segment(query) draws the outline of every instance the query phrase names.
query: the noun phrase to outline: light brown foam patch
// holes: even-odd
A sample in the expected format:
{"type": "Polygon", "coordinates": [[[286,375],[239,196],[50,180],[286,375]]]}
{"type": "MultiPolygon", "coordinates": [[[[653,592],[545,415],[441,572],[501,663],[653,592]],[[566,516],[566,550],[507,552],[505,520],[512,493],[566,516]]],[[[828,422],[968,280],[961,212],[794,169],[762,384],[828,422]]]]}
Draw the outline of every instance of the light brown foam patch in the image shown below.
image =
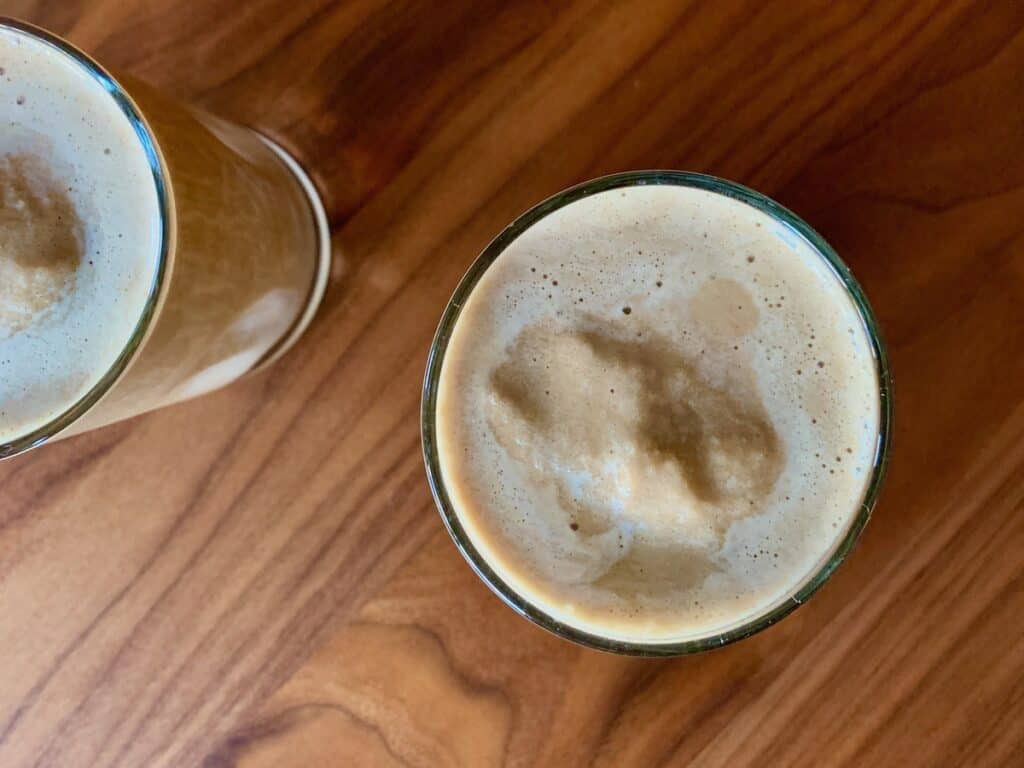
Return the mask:
{"type": "Polygon", "coordinates": [[[46,164],[34,155],[5,155],[0,160],[0,335],[12,335],[23,330],[69,292],[83,258],[84,228],[65,185],[55,178],[46,164]]]}
{"type": "Polygon", "coordinates": [[[749,291],[736,281],[728,279],[714,279],[706,282],[690,302],[690,309],[695,322],[707,333],[731,338],[746,335],[758,327],[759,313],[754,300],[749,291]]]}
{"type": "Polygon", "coordinates": [[[534,326],[522,332],[490,379],[494,395],[489,420],[497,440],[537,487],[553,485],[559,508],[551,511],[597,559],[582,578],[622,594],[699,584],[714,567],[713,556],[733,521],[761,511],[785,463],[785,450],[761,401],[752,376],[737,374],[714,384],[678,346],[647,331],[639,338],[619,338],[597,328],[556,331],[534,326]]]}

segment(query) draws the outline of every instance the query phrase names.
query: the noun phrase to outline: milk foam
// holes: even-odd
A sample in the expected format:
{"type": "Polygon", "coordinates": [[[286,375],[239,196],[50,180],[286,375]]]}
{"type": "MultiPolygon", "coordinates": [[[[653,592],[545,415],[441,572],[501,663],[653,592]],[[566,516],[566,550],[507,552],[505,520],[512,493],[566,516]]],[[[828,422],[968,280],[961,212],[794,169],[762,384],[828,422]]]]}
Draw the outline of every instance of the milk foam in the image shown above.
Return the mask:
{"type": "Polygon", "coordinates": [[[11,28],[0,28],[0,251],[0,443],[16,439],[46,424],[82,397],[112,365],[136,327],[153,284],[160,247],[160,210],[149,160],[131,124],[110,95],[75,59],[48,44],[11,28]]]}
{"type": "Polygon", "coordinates": [[[870,342],[858,313],[828,265],[802,237],[751,206],[718,194],[675,186],[638,186],[591,195],[549,215],[524,233],[487,269],[462,309],[443,362],[437,401],[437,441],[443,478],[456,512],[477,549],[505,582],[558,620],[604,637],[658,643],[705,636],[741,623],[788,598],[832,553],[859,510],[873,462],[879,424],[879,391],[870,342]]]}

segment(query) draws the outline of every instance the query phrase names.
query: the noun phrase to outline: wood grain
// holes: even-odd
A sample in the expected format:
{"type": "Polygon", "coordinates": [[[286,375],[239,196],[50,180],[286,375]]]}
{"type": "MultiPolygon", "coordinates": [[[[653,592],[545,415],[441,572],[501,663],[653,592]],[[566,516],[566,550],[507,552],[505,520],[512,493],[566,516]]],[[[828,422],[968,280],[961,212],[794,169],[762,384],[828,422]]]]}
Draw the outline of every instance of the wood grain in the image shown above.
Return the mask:
{"type": "Polygon", "coordinates": [[[305,340],[272,370],[213,395],[43,449],[0,466],[0,766],[726,766],[1007,766],[1024,764],[1024,182],[1024,5],[959,1],[790,3],[570,0],[444,2],[203,0],[185,5],[164,0],[13,0],[0,8],[64,34],[108,64],[279,138],[313,168],[331,215],[336,265],[326,305],[305,340]],[[864,284],[883,323],[893,358],[897,391],[895,450],[888,488],[857,552],[812,603],[756,638],[701,657],[648,663],[576,649],[515,617],[471,575],[440,526],[422,474],[417,413],[425,356],[436,321],[459,276],[491,236],[527,206],[569,184],[609,171],[669,166],[718,174],[755,186],[797,210],[834,244],[864,284]]]}

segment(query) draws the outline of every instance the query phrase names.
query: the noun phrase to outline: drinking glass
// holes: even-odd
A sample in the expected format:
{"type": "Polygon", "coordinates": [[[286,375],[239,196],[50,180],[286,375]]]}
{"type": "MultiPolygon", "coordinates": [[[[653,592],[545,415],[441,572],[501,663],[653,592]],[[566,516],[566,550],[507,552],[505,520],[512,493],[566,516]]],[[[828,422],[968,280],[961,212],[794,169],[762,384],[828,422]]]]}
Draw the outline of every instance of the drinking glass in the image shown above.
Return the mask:
{"type": "Polygon", "coordinates": [[[0,444],[0,458],[10,457],[57,436],[64,437],[210,391],[271,363],[291,347],[309,324],[325,291],[330,259],[329,231],[323,205],[311,179],[283,148],[258,132],[178,103],[130,76],[114,76],[86,54],[61,38],[26,23],[0,17],[0,27],[46,44],[52,55],[70,61],[104,88],[132,128],[149,161],[160,212],[160,245],[151,255],[156,267],[147,300],[130,337],[113,364],[85,394],[41,427],[0,444]]]}
{"type": "Polygon", "coordinates": [[[854,547],[871,514],[885,476],[890,443],[892,416],[892,385],[889,365],[879,326],[863,292],[850,271],[826,241],[798,216],[764,195],[733,182],[703,174],[659,170],[622,173],[591,180],[558,193],[521,215],[492,241],[465,274],[444,311],[429,353],[421,407],[421,434],[427,474],[437,508],[455,544],[477,575],[510,607],[539,626],[563,638],[595,649],[637,656],[675,656],[709,650],[745,638],[772,625],[806,602],[828,579],[854,547]],[[446,487],[436,440],[437,395],[445,354],[462,308],[487,269],[517,237],[545,217],[582,198],[596,193],[639,185],[674,185],[720,193],[754,207],[811,245],[839,281],[859,315],[869,340],[879,388],[879,420],[876,445],[865,493],[845,534],[797,589],[757,615],[748,617],[711,635],[670,642],[648,642],[625,641],[589,633],[556,620],[502,579],[484,558],[461,523],[446,487]]]}

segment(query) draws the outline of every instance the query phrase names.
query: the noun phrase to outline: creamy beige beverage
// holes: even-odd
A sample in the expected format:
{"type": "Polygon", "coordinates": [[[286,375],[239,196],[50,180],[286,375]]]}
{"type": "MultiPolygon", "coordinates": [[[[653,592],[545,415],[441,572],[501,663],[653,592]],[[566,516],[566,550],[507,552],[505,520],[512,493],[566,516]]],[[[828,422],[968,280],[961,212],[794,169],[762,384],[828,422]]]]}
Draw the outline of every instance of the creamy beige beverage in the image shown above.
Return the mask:
{"type": "Polygon", "coordinates": [[[294,341],[311,318],[323,291],[329,257],[325,218],[313,185],[287,155],[255,132],[171,102],[147,86],[124,76],[116,81],[78,51],[39,30],[0,20],[0,237],[0,459],[56,434],[71,434],[212,390],[275,358],[294,341]]]}
{"type": "Polygon", "coordinates": [[[878,375],[864,322],[837,277],[810,244],[786,226],[750,205],[717,193],[679,186],[634,186],[596,193],[552,212],[515,239],[481,277],[462,309],[446,350],[437,391],[436,438],[441,477],[455,513],[480,556],[512,590],[559,622],[603,638],[657,644],[704,637],[738,626],[785,601],[830,557],[859,511],[874,464],[880,417],[878,375]]]}
{"type": "Polygon", "coordinates": [[[83,69],[32,38],[0,27],[0,232],[0,443],[39,428],[87,392],[113,363],[132,334],[154,283],[161,238],[160,211],[150,162],[131,125],[110,95],[83,69]]]}

